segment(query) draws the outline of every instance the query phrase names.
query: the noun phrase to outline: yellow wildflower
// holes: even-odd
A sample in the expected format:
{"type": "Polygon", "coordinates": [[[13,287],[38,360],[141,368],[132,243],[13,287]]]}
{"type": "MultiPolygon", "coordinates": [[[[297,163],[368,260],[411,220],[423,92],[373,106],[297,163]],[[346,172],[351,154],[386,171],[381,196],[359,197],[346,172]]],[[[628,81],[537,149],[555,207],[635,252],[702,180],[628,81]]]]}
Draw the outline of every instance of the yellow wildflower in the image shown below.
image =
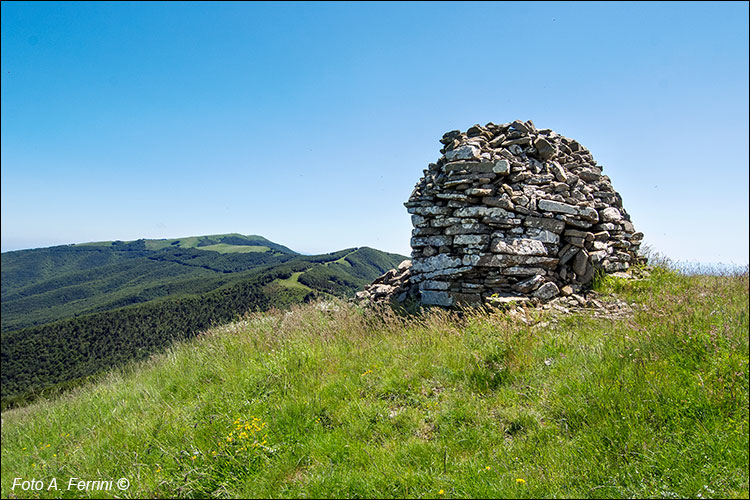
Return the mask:
{"type": "Polygon", "coordinates": [[[444,495],[444,493],[445,493],[443,489],[440,489],[438,493],[440,495],[444,495]]]}
{"type": "Polygon", "coordinates": [[[521,478],[517,478],[516,481],[516,483],[521,484],[525,484],[526,481],[525,480],[521,478]]]}

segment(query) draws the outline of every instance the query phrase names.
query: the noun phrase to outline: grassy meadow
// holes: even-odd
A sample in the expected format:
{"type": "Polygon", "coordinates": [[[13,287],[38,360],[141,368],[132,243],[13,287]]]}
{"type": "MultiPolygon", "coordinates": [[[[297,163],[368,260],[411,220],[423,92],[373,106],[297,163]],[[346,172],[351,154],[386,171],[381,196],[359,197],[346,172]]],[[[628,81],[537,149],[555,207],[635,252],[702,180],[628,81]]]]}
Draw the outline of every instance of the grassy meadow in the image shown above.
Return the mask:
{"type": "Polygon", "coordinates": [[[748,498],[748,274],[689,276],[657,267],[647,279],[636,281],[608,277],[596,282],[598,292],[633,303],[634,316],[624,319],[599,319],[585,313],[559,315],[551,311],[529,310],[525,318],[479,309],[454,312],[433,310],[420,315],[400,316],[388,310],[369,311],[344,302],[315,303],[250,315],[238,322],[213,329],[145,362],[135,363],[57,398],[2,413],[2,497],[302,497],[528,498],[547,497],[621,498],[626,497],[688,498],[748,498]],[[86,480],[114,480],[112,491],[66,489],[70,476],[86,480]],[[43,480],[42,491],[13,489],[14,478],[43,480]],[[115,481],[126,477],[130,488],[119,491],[115,481]],[[53,477],[58,489],[46,490],[53,477]]]}

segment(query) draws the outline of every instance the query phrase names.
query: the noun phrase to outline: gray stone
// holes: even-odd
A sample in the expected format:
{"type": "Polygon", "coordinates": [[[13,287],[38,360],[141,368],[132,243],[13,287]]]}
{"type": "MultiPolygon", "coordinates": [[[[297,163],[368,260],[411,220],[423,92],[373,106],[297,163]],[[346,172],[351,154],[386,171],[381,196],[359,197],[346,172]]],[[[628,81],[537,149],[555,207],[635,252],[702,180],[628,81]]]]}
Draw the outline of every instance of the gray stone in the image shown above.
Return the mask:
{"type": "Polygon", "coordinates": [[[604,250],[600,250],[602,251],[595,251],[590,253],[589,255],[589,259],[591,263],[595,266],[599,264],[606,258],[607,254],[608,253],[604,250]]]}
{"type": "Polygon", "coordinates": [[[560,220],[555,219],[532,217],[526,217],[524,221],[524,225],[528,227],[534,228],[538,228],[550,231],[558,234],[562,232],[565,226],[564,222],[560,220]]]}
{"type": "Polygon", "coordinates": [[[480,255],[472,254],[468,255],[464,255],[462,259],[462,265],[465,266],[473,266],[477,265],[480,259],[480,255]]]}
{"type": "Polygon", "coordinates": [[[554,180],[554,176],[551,174],[542,174],[540,175],[534,175],[530,177],[527,181],[528,184],[537,185],[541,185],[548,184],[554,180]]]}
{"type": "Polygon", "coordinates": [[[501,147],[502,142],[506,141],[506,137],[504,134],[500,134],[495,138],[490,141],[488,145],[492,148],[495,149],[501,147]]]}
{"type": "Polygon", "coordinates": [[[429,226],[429,220],[426,218],[422,216],[418,215],[412,215],[411,217],[412,223],[414,227],[425,227],[429,226]]]}
{"type": "Polygon", "coordinates": [[[456,217],[483,217],[487,216],[512,218],[514,214],[499,207],[489,207],[473,206],[456,210],[453,215],[456,217]]]}
{"type": "Polygon", "coordinates": [[[483,224],[467,223],[469,224],[459,224],[448,227],[444,231],[446,235],[473,234],[485,232],[489,230],[489,227],[483,224]]]}
{"type": "Polygon", "coordinates": [[[558,244],[560,240],[559,235],[551,231],[542,229],[537,229],[538,232],[532,232],[533,228],[529,228],[528,234],[531,239],[537,240],[543,243],[558,244]]]}
{"type": "Polygon", "coordinates": [[[590,182],[596,181],[600,178],[601,174],[595,170],[589,169],[582,169],[577,172],[577,174],[582,180],[590,182]]]}
{"type": "Polygon", "coordinates": [[[584,249],[580,249],[573,260],[573,270],[577,275],[581,276],[586,273],[586,268],[589,262],[589,253],[584,249]]]}
{"type": "Polygon", "coordinates": [[[511,173],[511,163],[507,160],[503,159],[497,161],[492,168],[492,172],[499,175],[507,175],[511,173]]]}
{"type": "Polygon", "coordinates": [[[454,193],[439,193],[435,196],[440,199],[450,200],[454,200],[466,202],[469,200],[468,196],[464,194],[454,193]]]}
{"type": "Polygon", "coordinates": [[[389,285],[381,284],[371,286],[370,293],[376,297],[380,297],[388,295],[394,291],[395,287],[389,285]]]}
{"type": "Polygon", "coordinates": [[[555,155],[556,151],[555,147],[543,137],[538,137],[534,142],[534,146],[538,153],[539,157],[545,160],[550,158],[555,155]]]}
{"type": "Polygon", "coordinates": [[[512,139],[506,140],[500,145],[507,148],[511,146],[515,146],[530,145],[532,141],[530,137],[526,136],[527,137],[523,137],[512,139]]]}
{"type": "Polygon", "coordinates": [[[514,210],[515,206],[511,200],[506,196],[508,195],[504,193],[502,197],[486,197],[482,198],[482,204],[493,207],[499,207],[510,211],[514,210]]]}
{"type": "Polygon", "coordinates": [[[521,223],[521,219],[514,218],[500,217],[483,217],[482,222],[492,227],[509,228],[516,226],[520,226],[521,223]]]}
{"type": "Polygon", "coordinates": [[[421,292],[421,303],[427,305],[434,305],[448,307],[454,305],[454,298],[448,293],[444,291],[435,291],[425,290],[421,292]]]}
{"type": "Polygon", "coordinates": [[[554,175],[557,180],[563,183],[566,183],[568,179],[568,176],[564,168],[561,167],[558,163],[553,161],[548,164],[548,168],[550,172],[554,175]]]}
{"type": "Polygon", "coordinates": [[[487,298],[488,303],[492,305],[506,306],[509,305],[519,305],[528,303],[531,300],[527,297],[517,296],[491,296],[487,298]]]}
{"type": "MultiPolygon", "coordinates": [[[[439,228],[451,226],[457,224],[470,222],[471,220],[463,218],[447,217],[437,217],[432,219],[430,223],[431,227],[435,227],[439,228]]],[[[472,220],[471,222],[476,222],[476,220],[472,220]]]]}
{"type": "Polygon", "coordinates": [[[428,280],[419,284],[419,290],[446,290],[450,288],[450,282],[432,280],[428,280]]]}
{"type": "Polygon", "coordinates": [[[478,162],[461,161],[448,163],[444,167],[446,172],[459,172],[464,171],[468,173],[478,174],[479,173],[493,173],[494,164],[490,162],[478,162]]]}
{"type": "Polygon", "coordinates": [[[482,255],[477,261],[476,266],[485,267],[508,267],[522,265],[537,265],[543,268],[552,268],[560,261],[555,258],[536,256],[501,254],[495,254],[491,255],[482,255]]]}
{"type": "Polygon", "coordinates": [[[565,264],[578,253],[579,248],[571,245],[568,245],[562,249],[560,254],[560,264],[565,264]]]}
{"type": "Polygon", "coordinates": [[[527,294],[535,290],[541,286],[545,282],[545,278],[540,275],[536,275],[531,278],[515,284],[511,287],[520,293],[527,294]]]}
{"type": "MultiPolygon", "coordinates": [[[[499,274],[506,276],[523,276],[544,275],[548,272],[545,269],[537,267],[519,266],[511,266],[509,267],[501,268],[498,270],[499,274]]],[[[502,281],[505,282],[505,279],[502,281]]]]}
{"type": "Polygon", "coordinates": [[[558,295],[559,294],[559,290],[556,284],[552,282],[547,282],[539,288],[532,294],[533,296],[543,300],[548,300],[558,295]]]}
{"type": "Polygon", "coordinates": [[[480,196],[478,197],[486,196],[490,196],[494,193],[492,189],[482,188],[471,188],[466,190],[466,194],[470,196],[480,196]]]}
{"type": "Polygon", "coordinates": [[[530,132],[531,131],[529,127],[523,121],[519,120],[515,120],[510,124],[510,128],[512,128],[520,132],[525,134],[530,132]]]}
{"type": "Polygon", "coordinates": [[[491,248],[491,252],[514,255],[537,255],[542,256],[547,255],[547,251],[542,242],[532,239],[517,238],[509,240],[497,239],[492,241],[491,248]]]}
{"type": "Polygon", "coordinates": [[[598,212],[594,209],[589,207],[579,207],[578,211],[578,215],[584,219],[594,222],[596,222],[599,220],[599,216],[598,212]]]}
{"type": "Polygon", "coordinates": [[[622,216],[618,209],[613,207],[607,207],[600,212],[600,220],[606,223],[613,222],[617,222],[621,220],[622,216]]]}
{"type": "Polygon", "coordinates": [[[541,210],[572,215],[578,215],[579,211],[578,207],[573,206],[568,204],[554,201],[550,200],[543,199],[538,201],[537,206],[541,210]]]}
{"type": "MultiPolygon", "coordinates": [[[[431,272],[418,274],[422,280],[430,279],[438,277],[442,278],[445,277],[453,277],[464,274],[473,268],[465,266],[464,267],[439,269],[431,272]]],[[[411,279],[415,280],[416,276],[411,279]]]]}
{"type": "Polygon", "coordinates": [[[458,245],[478,245],[482,246],[486,245],[489,241],[489,235],[477,235],[467,234],[465,235],[458,235],[454,237],[453,244],[458,245]]]}
{"type": "Polygon", "coordinates": [[[445,254],[439,254],[439,255],[422,260],[415,260],[412,264],[412,271],[426,273],[442,269],[461,266],[461,258],[455,258],[445,254]]]}
{"type": "Polygon", "coordinates": [[[453,242],[453,238],[449,236],[440,235],[438,236],[429,236],[415,237],[411,239],[411,247],[437,246],[446,245],[451,245],[453,242]]]}
{"type": "Polygon", "coordinates": [[[463,160],[479,159],[481,153],[480,149],[474,146],[470,145],[465,145],[447,152],[446,152],[445,156],[448,161],[463,160]]]}
{"type": "Polygon", "coordinates": [[[434,206],[430,206],[428,207],[417,207],[409,208],[408,212],[412,214],[423,215],[449,215],[452,211],[449,207],[434,206]]]}

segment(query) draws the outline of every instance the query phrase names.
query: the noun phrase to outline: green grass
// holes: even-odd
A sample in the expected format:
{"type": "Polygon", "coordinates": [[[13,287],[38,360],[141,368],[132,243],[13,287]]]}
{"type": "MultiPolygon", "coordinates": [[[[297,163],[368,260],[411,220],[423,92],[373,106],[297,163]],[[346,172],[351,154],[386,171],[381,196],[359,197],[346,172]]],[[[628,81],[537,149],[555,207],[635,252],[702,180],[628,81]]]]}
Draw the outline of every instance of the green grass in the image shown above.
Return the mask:
{"type": "MultiPolygon", "coordinates": [[[[217,245],[221,245],[224,240],[234,241],[234,243],[227,243],[221,248],[225,248],[233,246],[243,246],[243,244],[249,246],[261,246],[265,243],[273,243],[268,240],[260,236],[254,235],[242,235],[238,233],[230,233],[226,234],[221,234],[200,236],[196,236],[168,239],[143,239],[146,249],[155,251],[167,248],[193,248],[207,250],[213,250],[208,246],[217,245]]],[[[76,246],[99,247],[112,247],[115,241],[101,241],[99,242],[90,242],[73,245],[76,246]]],[[[287,247],[280,247],[285,251],[292,253],[287,247]]],[[[248,251],[268,251],[269,249],[264,250],[245,250],[248,251]]],[[[123,242],[126,243],[135,243],[137,240],[123,242]]]]}
{"type": "Polygon", "coordinates": [[[547,312],[530,311],[526,323],[502,313],[469,310],[461,313],[434,312],[404,318],[387,311],[369,312],[345,303],[312,304],[250,316],[240,322],[213,329],[192,342],[177,345],[165,353],[59,397],[2,413],[2,497],[318,497],[521,498],[554,497],[620,498],[627,497],[748,497],[748,276],[685,276],[658,269],[645,281],[599,280],[598,289],[636,304],[634,317],[622,320],[598,319],[582,314],[551,318],[547,312]],[[132,487],[125,492],[65,491],[70,475],[87,480],[128,478],[132,487]],[[15,477],[58,480],[59,491],[26,492],[10,489],[15,477]]]}
{"type": "Polygon", "coordinates": [[[305,271],[301,271],[292,273],[290,277],[286,279],[277,279],[275,282],[287,288],[298,289],[306,291],[304,292],[309,292],[313,291],[311,288],[303,284],[298,281],[300,276],[305,271]]]}
{"type": "Polygon", "coordinates": [[[200,250],[204,250],[215,251],[221,253],[240,253],[259,252],[261,253],[270,251],[270,248],[266,246],[252,245],[235,245],[223,243],[208,245],[199,247],[200,250]]]}

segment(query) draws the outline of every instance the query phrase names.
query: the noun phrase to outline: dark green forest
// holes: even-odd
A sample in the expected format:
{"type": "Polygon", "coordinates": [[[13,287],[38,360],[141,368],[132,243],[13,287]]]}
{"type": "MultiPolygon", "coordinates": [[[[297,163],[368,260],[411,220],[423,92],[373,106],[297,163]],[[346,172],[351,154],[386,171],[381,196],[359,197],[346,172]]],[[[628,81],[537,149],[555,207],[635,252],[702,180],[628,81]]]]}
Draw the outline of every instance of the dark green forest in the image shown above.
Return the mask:
{"type": "MultiPolygon", "coordinates": [[[[63,390],[81,383],[115,366],[145,358],[176,341],[192,337],[211,326],[231,321],[250,311],[263,311],[273,307],[283,307],[325,295],[350,296],[387,270],[396,266],[405,257],[364,247],[314,256],[304,256],[278,245],[262,252],[222,253],[169,244],[157,250],[148,250],[149,239],[129,243],[91,244],[4,253],[2,264],[2,404],[3,408],[25,403],[40,395],[63,390]],[[15,328],[18,324],[35,325],[15,328]]],[[[226,240],[210,244],[232,245],[226,240]]],[[[239,246],[247,243],[236,239],[239,246]]]]}

